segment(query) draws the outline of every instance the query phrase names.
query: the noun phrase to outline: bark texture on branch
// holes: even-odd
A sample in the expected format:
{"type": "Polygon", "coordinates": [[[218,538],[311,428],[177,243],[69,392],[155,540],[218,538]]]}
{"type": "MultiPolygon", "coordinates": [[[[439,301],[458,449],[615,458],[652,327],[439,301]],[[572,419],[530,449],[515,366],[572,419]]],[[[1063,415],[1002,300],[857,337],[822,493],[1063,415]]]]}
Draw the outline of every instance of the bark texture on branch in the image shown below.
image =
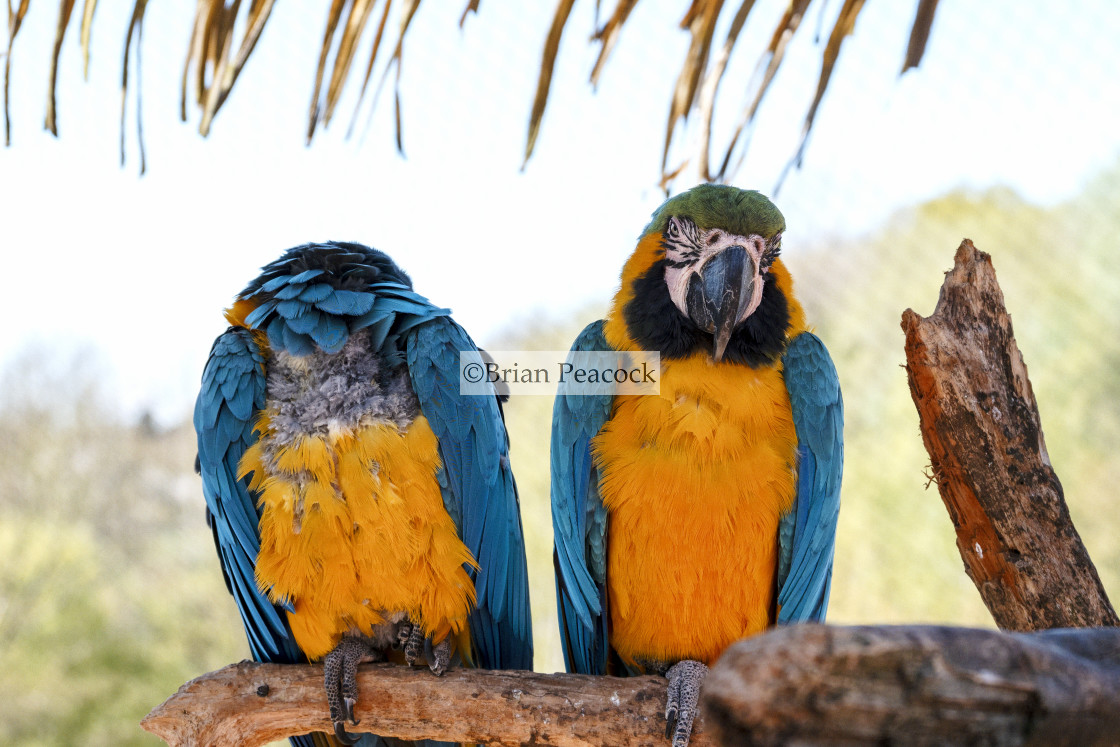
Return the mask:
{"type": "MultiPolygon", "coordinates": [[[[664,745],[666,682],[662,677],[615,678],[580,675],[457,669],[437,678],[424,667],[411,668],[389,664],[372,664],[359,667],[357,716],[362,723],[346,729],[411,739],[432,738],[455,742],[555,745],[577,747],[596,745],[664,745]]],[[[331,732],[321,665],[276,665],[244,661],[193,679],[147,716],[140,725],[173,746],[206,745],[217,747],[249,747],[313,731],[331,732]]],[[[699,718],[691,741],[694,747],[712,746],[699,718]]]]}
{"type": "Polygon", "coordinates": [[[1029,745],[1033,747],[1090,747],[1120,744],[1120,629],[1102,628],[1008,634],[990,630],[930,626],[848,627],[805,625],[783,628],[736,643],[722,656],[705,681],[703,700],[706,723],[716,741],[726,745],[842,745],[871,744],[942,745],[1029,745]]]}
{"type": "Polygon", "coordinates": [[[1120,625],[1093,565],[1071,521],[1059,481],[1049,461],[1035,399],[989,255],[978,251],[967,238],[956,251],[955,266],[946,276],[934,314],[924,319],[908,308],[901,320],[905,334],[908,379],[938,488],[957,531],[957,544],[967,570],[999,627],[1021,631],[1061,627],[1120,625]]]}

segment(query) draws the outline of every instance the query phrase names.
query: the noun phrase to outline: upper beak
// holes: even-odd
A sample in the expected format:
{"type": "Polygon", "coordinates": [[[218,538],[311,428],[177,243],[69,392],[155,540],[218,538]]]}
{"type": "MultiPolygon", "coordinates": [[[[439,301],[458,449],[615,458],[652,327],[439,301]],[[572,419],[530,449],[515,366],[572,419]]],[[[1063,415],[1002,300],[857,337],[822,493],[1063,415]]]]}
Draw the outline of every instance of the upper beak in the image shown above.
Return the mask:
{"type": "Polygon", "coordinates": [[[707,259],[701,267],[690,277],[687,293],[687,304],[688,316],[700,327],[713,335],[713,357],[718,363],[722,358],[734,329],[746,309],[757,306],[753,295],[761,290],[754,281],[758,275],[758,269],[745,248],[740,245],[732,245],[707,259]]]}

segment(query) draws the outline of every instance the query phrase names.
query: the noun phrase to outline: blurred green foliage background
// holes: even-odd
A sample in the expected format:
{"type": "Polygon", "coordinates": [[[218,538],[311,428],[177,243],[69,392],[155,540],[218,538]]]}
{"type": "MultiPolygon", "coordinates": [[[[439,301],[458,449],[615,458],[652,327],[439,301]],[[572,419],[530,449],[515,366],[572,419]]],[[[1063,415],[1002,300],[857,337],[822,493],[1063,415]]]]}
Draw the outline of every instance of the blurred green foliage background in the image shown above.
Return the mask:
{"type": "MultiPolygon", "coordinates": [[[[927,464],[906,382],[900,316],[908,306],[925,316],[932,312],[942,279],[963,236],[992,256],[1039,403],[1046,441],[1076,524],[1112,597],[1120,596],[1120,522],[1113,495],[1120,473],[1115,454],[1120,447],[1120,276],[1116,261],[1120,223],[1120,166],[1112,166],[1066,203],[1039,208],[1009,192],[955,193],[899,213],[870,236],[810,246],[786,245],[786,258],[810,317],[835,357],[846,399],[846,468],[830,618],[831,623],[942,623],[989,626],[992,622],[961,565],[949,519],[925,473],[927,464]]],[[[159,743],[138,728],[139,718],[188,679],[249,655],[232,599],[227,595],[204,518],[199,479],[193,474],[194,436],[189,423],[164,431],[149,422],[123,423],[99,389],[95,358],[75,356],[63,364],[47,347],[30,350],[3,373],[0,412],[0,745],[123,745],[159,743]]],[[[506,408],[529,551],[538,671],[561,670],[552,573],[547,454],[551,399],[515,396],[506,408]]],[[[530,329],[485,342],[492,349],[566,349],[577,331],[607,309],[606,300],[575,319],[538,319],[530,329]]]]}

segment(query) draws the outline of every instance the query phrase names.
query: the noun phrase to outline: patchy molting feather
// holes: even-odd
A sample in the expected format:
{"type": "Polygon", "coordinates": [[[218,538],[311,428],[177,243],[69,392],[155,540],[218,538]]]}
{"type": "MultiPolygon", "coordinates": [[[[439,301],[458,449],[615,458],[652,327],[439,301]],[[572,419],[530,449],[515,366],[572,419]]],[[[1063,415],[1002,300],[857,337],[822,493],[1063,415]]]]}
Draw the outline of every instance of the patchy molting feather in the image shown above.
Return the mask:
{"type": "Polygon", "coordinates": [[[270,359],[265,408],[256,426],[261,438],[245,452],[239,471],[252,475],[250,487],[259,493],[261,546],[256,569],[257,581],[273,600],[288,600],[294,607],[288,618],[299,647],[312,659],[326,655],[344,634],[360,633],[381,642],[393,640],[400,623],[410,619],[438,641],[450,634],[465,634],[467,615],[476,595],[466,568],[476,565],[445,509],[436,474],[440,466],[437,439],[422,414],[404,365],[390,366],[370,346],[366,330],[352,336],[340,352],[293,356],[277,350],[270,359]]]}
{"type": "Polygon", "coordinates": [[[420,412],[418,399],[412,389],[406,365],[387,366],[371,347],[368,329],[352,335],[340,352],[331,355],[320,351],[305,356],[296,356],[277,350],[270,360],[266,399],[274,440],[277,445],[286,446],[303,436],[353,432],[361,426],[388,424],[404,430],[420,412]]]}

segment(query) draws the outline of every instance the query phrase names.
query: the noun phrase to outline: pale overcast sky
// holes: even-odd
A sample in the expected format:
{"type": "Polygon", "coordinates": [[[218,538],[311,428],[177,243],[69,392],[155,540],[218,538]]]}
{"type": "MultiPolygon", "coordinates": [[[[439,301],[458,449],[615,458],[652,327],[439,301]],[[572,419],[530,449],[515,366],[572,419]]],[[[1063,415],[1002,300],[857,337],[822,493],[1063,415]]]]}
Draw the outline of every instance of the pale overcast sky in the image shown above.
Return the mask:
{"type": "MultiPolygon", "coordinates": [[[[194,3],[150,3],[144,30],[143,107],[149,174],[138,177],[134,99],[130,95],[127,165],[118,166],[120,57],[128,13],[123,3],[98,5],[90,82],[82,82],[76,20],[65,42],[59,84],[59,140],[42,131],[49,56],[58,7],[35,3],[12,50],[12,147],[0,150],[5,290],[0,305],[9,332],[0,342],[0,365],[36,339],[62,349],[92,346],[110,376],[109,389],[131,413],[147,407],[168,423],[187,415],[210,343],[224,327],[220,312],[261,266],[290,246],[310,240],[355,239],[387,251],[412,275],[419,292],[450,308],[480,343],[534,314],[558,318],[609,298],[634,238],[662,197],[656,183],[669,96],[689,38],[663,19],[683,12],[683,2],[640,2],[594,95],[586,81],[598,49],[589,44],[594,2],[582,1],[569,21],[536,154],[521,173],[527,119],[553,3],[484,3],[459,31],[459,4],[423,3],[406,40],[402,83],[405,159],[393,151],[392,98],[384,95],[365,138],[344,139],[358,88],[353,80],[334,123],[305,148],[303,134],[326,4],[280,4],[207,140],[197,135],[197,114],[186,124],[178,122],[178,85],[194,3]]],[[[1110,0],[1077,3],[1077,16],[1055,3],[942,1],[922,67],[899,78],[914,2],[869,2],[841,55],[800,171],[791,173],[776,200],[787,216],[786,252],[825,236],[870,230],[897,208],[960,187],[1006,185],[1040,204],[1061,200],[1120,155],[1120,85],[1120,6],[1110,0]]],[[[820,69],[819,9],[815,3],[759,116],[745,167],[734,183],[770,192],[795,147],[820,69]]],[[[763,0],[756,5],[725,80],[717,138],[736,116],[759,50],[784,7],[782,0],[763,0]]],[[[824,38],[840,4],[825,4],[824,38]]]]}

